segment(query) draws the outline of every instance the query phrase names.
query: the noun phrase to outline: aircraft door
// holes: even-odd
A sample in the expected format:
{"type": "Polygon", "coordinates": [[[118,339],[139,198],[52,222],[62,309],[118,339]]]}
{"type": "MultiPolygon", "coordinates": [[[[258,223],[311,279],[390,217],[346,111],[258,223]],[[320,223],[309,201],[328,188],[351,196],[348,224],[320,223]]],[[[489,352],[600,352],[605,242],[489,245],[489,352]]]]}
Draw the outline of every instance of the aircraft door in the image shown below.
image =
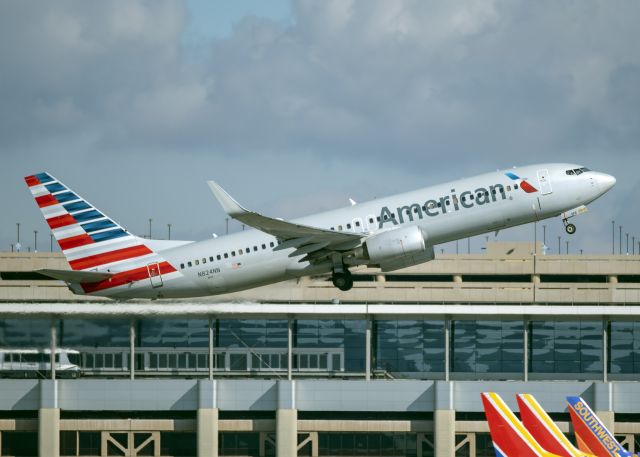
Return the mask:
{"type": "Polygon", "coordinates": [[[547,195],[552,193],[552,186],[550,181],[550,177],[547,169],[542,169],[537,171],[537,176],[541,195],[547,195]]]}
{"type": "Polygon", "coordinates": [[[158,288],[163,286],[163,282],[161,273],[160,269],[160,265],[157,261],[153,263],[147,265],[150,281],[152,288],[158,288]]]}

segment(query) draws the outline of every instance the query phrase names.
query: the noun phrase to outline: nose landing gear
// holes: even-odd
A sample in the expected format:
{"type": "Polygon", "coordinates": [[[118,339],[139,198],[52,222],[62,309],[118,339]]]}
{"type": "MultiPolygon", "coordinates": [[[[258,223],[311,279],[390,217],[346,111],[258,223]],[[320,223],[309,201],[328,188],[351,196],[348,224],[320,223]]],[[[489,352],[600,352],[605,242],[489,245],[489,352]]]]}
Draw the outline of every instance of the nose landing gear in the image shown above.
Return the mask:
{"type": "Polygon", "coordinates": [[[574,234],[576,231],[577,230],[575,225],[571,223],[569,223],[567,218],[563,218],[562,220],[565,227],[565,231],[570,235],[574,234]]]}

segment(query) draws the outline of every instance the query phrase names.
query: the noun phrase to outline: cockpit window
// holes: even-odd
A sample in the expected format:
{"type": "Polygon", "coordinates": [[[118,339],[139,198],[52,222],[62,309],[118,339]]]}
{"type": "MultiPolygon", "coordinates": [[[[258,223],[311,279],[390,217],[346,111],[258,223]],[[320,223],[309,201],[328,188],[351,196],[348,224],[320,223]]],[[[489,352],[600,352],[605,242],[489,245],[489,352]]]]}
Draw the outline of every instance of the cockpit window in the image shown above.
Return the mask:
{"type": "Polygon", "coordinates": [[[582,168],[579,168],[571,170],[566,170],[566,174],[569,175],[579,175],[583,173],[591,171],[591,170],[585,167],[580,167],[582,168]]]}

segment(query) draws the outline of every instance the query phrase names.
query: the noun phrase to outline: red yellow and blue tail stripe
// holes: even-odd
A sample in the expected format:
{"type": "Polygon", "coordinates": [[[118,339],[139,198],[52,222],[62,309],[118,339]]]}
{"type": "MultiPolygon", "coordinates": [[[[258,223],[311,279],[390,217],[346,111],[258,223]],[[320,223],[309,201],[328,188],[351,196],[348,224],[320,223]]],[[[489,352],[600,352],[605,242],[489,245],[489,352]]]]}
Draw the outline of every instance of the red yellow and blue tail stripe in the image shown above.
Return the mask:
{"type": "Polygon", "coordinates": [[[619,444],[613,435],[596,415],[582,398],[578,396],[570,396],[566,398],[569,405],[569,411],[572,423],[580,449],[586,452],[589,452],[600,457],[630,457],[633,455],[619,444]]]}
{"type": "Polygon", "coordinates": [[[497,393],[489,392],[481,394],[486,417],[489,425],[491,437],[493,442],[497,457],[558,457],[557,455],[546,451],[534,438],[519,420],[497,393]]]}
{"type": "Polygon", "coordinates": [[[26,182],[33,196],[72,270],[108,272],[113,275],[108,279],[93,283],[80,284],[85,293],[93,293],[148,279],[152,275],[160,274],[164,275],[177,271],[174,267],[146,245],[144,240],[132,234],[48,173],[44,172],[25,177],[26,182]]]}
{"type": "Polygon", "coordinates": [[[518,394],[516,398],[518,403],[521,420],[524,425],[534,438],[545,450],[556,454],[562,457],[596,457],[591,454],[587,454],[575,448],[533,396],[529,394],[518,394]]]}

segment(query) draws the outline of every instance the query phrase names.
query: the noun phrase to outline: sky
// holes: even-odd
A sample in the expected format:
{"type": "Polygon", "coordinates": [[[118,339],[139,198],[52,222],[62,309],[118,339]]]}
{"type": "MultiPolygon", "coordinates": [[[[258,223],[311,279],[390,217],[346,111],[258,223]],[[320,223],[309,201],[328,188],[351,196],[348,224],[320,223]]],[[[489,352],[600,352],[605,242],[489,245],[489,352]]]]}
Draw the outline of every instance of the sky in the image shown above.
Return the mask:
{"type": "MultiPolygon", "coordinates": [[[[611,220],[626,234],[640,242],[638,166],[640,162],[640,1],[501,1],[359,0],[81,1],[32,2],[4,0],[0,6],[0,249],[10,250],[20,222],[22,246],[34,248],[34,230],[38,230],[39,250],[49,250],[49,232],[25,185],[22,177],[46,170],[131,231],[147,235],[151,218],[153,237],[167,237],[167,224],[172,224],[172,238],[197,240],[226,233],[225,215],[209,191],[205,180],[215,179],[246,207],[277,217],[290,218],[347,205],[349,198],[361,201],[512,166],[544,162],[573,162],[616,176],[618,185],[575,220],[578,232],[568,238],[558,218],[538,224],[540,240],[544,223],[551,254],[557,251],[557,236],[570,241],[570,252],[611,253],[611,220]]],[[[490,234],[489,240],[532,240],[533,225],[490,234]]],[[[479,251],[488,239],[482,235],[472,239],[472,251],[479,251]]],[[[453,253],[453,243],[438,248],[453,253]]],[[[241,230],[232,220],[229,231],[241,230]]]]}

